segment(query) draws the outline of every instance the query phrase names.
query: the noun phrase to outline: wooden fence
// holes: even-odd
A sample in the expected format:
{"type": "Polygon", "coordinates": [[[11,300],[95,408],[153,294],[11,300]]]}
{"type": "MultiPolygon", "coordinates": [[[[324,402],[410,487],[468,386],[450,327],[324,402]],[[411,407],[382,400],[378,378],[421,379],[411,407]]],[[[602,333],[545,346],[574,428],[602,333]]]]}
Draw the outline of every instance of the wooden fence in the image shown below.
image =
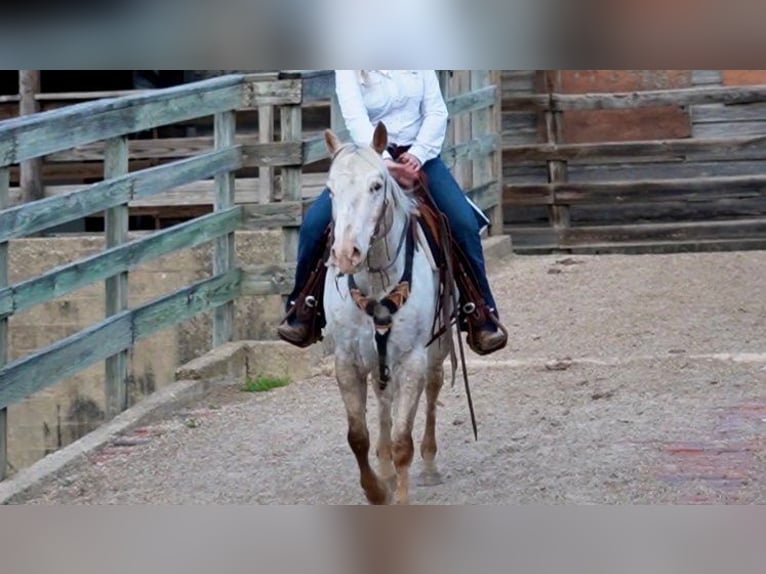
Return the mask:
{"type": "MultiPolygon", "coordinates": [[[[328,158],[322,134],[305,137],[302,122],[307,107],[323,100],[331,110],[331,124],[343,138],[347,136],[333,96],[335,79],[330,71],[276,73],[273,77],[232,75],[162,90],[89,102],[0,122],[0,479],[6,472],[7,407],[98,362],[105,361],[106,420],[127,408],[128,352],[139,339],[213,309],[213,347],[233,339],[233,302],[238,296],[285,295],[291,288],[299,227],[307,199],[322,185],[305,194],[304,169],[328,158]],[[106,317],[100,322],[13,362],[8,363],[8,318],[16,313],[99,281],[104,281],[106,317]],[[105,213],[106,250],[12,285],[8,285],[8,242],[99,212],[105,213]],[[103,180],[76,189],[59,190],[43,199],[11,206],[10,173],[14,165],[40,157],[71,153],[89,153],[103,162],[103,180]],[[136,307],[128,308],[129,271],[137,265],[169,253],[214,241],[212,276],[136,307]],[[211,178],[214,182],[213,212],[133,240],[128,240],[129,204],[211,178]],[[136,149],[128,140],[128,134],[212,115],[214,134],[208,148],[198,144],[183,146],[183,158],[174,156],[160,165],[129,170],[129,160],[136,149]],[[234,249],[235,230],[278,229],[284,230],[284,264],[245,268],[236,264],[234,249]],[[262,121],[258,141],[243,143],[237,136],[236,113],[255,109],[262,121]],[[240,196],[235,172],[250,167],[261,169],[256,195],[240,196]]],[[[452,135],[443,152],[448,163],[458,165],[471,184],[468,193],[493,221],[492,233],[500,232],[500,145],[496,124],[500,107],[499,90],[487,72],[470,72],[466,85],[454,86],[447,103],[454,122],[469,117],[468,130],[452,135]]],[[[444,81],[455,81],[445,72],[444,81]]]]}
{"type": "Polygon", "coordinates": [[[511,234],[516,249],[522,252],[568,251],[581,252],[696,250],[739,248],[763,248],[766,242],[766,121],[766,86],[726,87],[701,87],[625,93],[551,94],[505,94],[503,102],[504,110],[519,117],[540,116],[537,142],[504,144],[506,231],[511,234]],[[562,115],[570,111],[631,109],[672,106],[688,111],[691,121],[705,121],[706,129],[686,139],[569,144],[562,140],[562,115]],[[544,208],[547,221],[508,224],[508,212],[544,208]],[[746,121],[748,130],[736,129],[746,121]],[[527,175],[513,176],[514,170],[527,175]]]}

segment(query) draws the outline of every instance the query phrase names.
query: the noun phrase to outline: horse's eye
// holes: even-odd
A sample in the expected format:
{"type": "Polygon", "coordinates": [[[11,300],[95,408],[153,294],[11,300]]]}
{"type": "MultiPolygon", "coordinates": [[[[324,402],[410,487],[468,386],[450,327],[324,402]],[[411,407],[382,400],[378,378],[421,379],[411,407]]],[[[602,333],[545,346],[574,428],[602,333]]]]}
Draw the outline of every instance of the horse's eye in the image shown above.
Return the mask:
{"type": "Polygon", "coordinates": [[[375,192],[376,191],[380,191],[378,190],[382,189],[382,183],[380,182],[374,182],[371,187],[371,191],[375,192]]]}

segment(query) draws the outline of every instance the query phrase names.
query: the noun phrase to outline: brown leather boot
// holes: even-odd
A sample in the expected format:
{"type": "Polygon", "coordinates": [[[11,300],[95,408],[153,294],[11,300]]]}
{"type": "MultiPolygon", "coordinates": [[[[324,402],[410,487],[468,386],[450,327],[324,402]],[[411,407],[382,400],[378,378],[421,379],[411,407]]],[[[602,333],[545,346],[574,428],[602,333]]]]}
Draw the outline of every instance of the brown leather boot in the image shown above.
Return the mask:
{"type": "Polygon", "coordinates": [[[324,325],[321,309],[316,309],[316,299],[310,295],[304,298],[302,297],[292,305],[288,314],[277,329],[278,336],[284,341],[301,348],[305,348],[322,339],[321,329],[324,325]]]}
{"type": "Polygon", "coordinates": [[[310,327],[309,323],[300,321],[294,319],[286,319],[278,326],[277,331],[278,336],[283,340],[296,346],[303,348],[311,345],[310,334],[310,327]]]}
{"type": "Polygon", "coordinates": [[[467,332],[467,345],[476,353],[480,355],[487,355],[505,347],[508,339],[507,331],[499,321],[496,313],[492,312],[484,305],[477,306],[470,302],[463,309],[467,332]]]}
{"type": "Polygon", "coordinates": [[[469,347],[475,352],[480,355],[488,355],[505,347],[507,343],[507,333],[498,329],[492,330],[489,326],[485,326],[480,329],[469,334],[467,340],[469,347]]]}

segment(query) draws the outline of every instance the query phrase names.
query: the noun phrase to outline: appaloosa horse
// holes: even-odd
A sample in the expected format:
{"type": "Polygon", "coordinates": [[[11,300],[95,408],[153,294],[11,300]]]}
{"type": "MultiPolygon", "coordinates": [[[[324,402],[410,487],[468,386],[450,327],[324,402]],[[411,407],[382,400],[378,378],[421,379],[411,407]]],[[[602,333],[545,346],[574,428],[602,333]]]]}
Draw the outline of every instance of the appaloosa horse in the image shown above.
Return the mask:
{"type": "Polygon", "coordinates": [[[409,469],[414,456],[412,433],[415,417],[423,390],[427,398],[426,426],[421,445],[423,464],[421,484],[439,484],[440,478],[435,461],[437,449],[435,432],[437,399],[444,380],[443,363],[450,350],[451,329],[431,342],[439,292],[439,277],[418,241],[415,200],[390,175],[381,155],[387,144],[387,132],[384,124],[378,124],[370,147],[341,143],[332,131],[325,131],[325,140],[332,157],[327,185],[331,193],[333,212],[333,239],[325,282],[324,299],[327,333],[334,342],[336,377],[348,417],[348,441],[358,463],[362,486],[369,502],[375,504],[407,504],[409,500],[409,469]],[[372,382],[378,400],[380,427],[377,445],[378,473],[371,467],[368,456],[370,444],[366,415],[368,379],[372,382]]]}

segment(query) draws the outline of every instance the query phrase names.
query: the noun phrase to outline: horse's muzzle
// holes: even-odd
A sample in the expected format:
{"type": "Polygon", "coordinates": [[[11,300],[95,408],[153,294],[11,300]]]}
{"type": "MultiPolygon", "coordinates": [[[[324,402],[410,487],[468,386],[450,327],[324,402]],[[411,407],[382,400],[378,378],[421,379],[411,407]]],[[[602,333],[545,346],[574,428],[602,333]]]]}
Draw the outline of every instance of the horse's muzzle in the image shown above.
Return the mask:
{"type": "Polygon", "coordinates": [[[337,247],[335,246],[331,249],[330,260],[330,264],[335,266],[343,274],[352,274],[358,271],[364,259],[361,249],[355,244],[347,242],[337,247]]]}

